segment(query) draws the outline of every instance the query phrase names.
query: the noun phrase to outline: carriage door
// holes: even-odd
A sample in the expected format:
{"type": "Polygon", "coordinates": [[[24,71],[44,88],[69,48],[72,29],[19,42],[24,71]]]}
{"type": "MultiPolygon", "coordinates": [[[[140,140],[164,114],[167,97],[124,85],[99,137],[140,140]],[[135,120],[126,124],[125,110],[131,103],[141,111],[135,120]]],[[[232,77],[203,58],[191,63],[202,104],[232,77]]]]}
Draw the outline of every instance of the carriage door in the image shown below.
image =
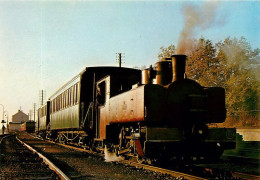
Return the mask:
{"type": "Polygon", "coordinates": [[[96,129],[96,138],[99,138],[103,140],[105,138],[106,124],[109,114],[109,106],[110,90],[110,76],[108,76],[104,78],[97,82],[96,91],[96,103],[97,108],[96,129]]]}

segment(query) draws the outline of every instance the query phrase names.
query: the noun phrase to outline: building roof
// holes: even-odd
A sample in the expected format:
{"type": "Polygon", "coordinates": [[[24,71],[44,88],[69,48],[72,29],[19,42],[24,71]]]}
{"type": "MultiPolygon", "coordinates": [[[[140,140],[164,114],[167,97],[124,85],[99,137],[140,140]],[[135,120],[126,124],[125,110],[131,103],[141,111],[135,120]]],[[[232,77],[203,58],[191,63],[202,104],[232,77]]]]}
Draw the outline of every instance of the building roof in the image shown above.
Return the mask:
{"type": "Polygon", "coordinates": [[[16,114],[12,115],[12,122],[24,122],[29,121],[29,116],[22,111],[23,110],[18,110],[18,112],[16,114]]]}

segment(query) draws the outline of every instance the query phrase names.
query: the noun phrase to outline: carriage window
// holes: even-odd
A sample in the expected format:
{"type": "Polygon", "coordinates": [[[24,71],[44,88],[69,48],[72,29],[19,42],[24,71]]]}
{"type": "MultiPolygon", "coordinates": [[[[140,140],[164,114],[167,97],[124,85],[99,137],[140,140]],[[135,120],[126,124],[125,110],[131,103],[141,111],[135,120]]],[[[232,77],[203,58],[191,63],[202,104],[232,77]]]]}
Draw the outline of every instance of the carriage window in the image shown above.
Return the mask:
{"type": "Polygon", "coordinates": [[[55,113],[57,110],[57,96],[55,99],[55,113]]]}
{"type": "Polygon", "coordinates": [[[66,109],[68,106],[69,99],[68,90],[66,90],[66,91],[66,109]]]}
{"type": "Polygon", "coordinates": [[[71,89],[71,104],[73,107],[74,103],[74,86],[72,86],[71,89]]]}
{"type": "Polygon", "coordinates": [[[58,95],[60,96],[60,111],[62,108],[62,94],[58,95]]]}
{"type": "Polygon", "coordinates": [[[63,110],[65,107],[65,92],[63,92],[63,110]]]}
{"type": "Polygon", "coordinates": [[[66,108],[66,91],[64,91],[63,94],[63,108],[66,108]]]}
{"type": "Polygon", "coordinates": [[[68,90],[66,90],[65,93],[66,96],[65,101],[65,106],[67,109],[68,105],[68,90]]]}
{"type": "Polygon", "coordinates": [[[59,111],[59,95],[56,99],[56,103],[57,103],[56,107],[56,111],[59,111]]]}
{"type": "Polygon", "coordinates": [[[58,96],[58,112],[60,109],[60,96],[58,96]]]}
{"type": "Polygon", "coordinates": [[[63,96],[63,92],[61,95],[61,108],[62,110],[64,106],[63,105],[63,101],[64,97],[63,96]]]}
{"type": "Polygon", "coordinates": [[[78,102],[78,82],[76,85],[76,105],[78,102]]]}
{"type": "Polygon", "coordinates": [[[76,103],[76,95],[75,97],[76,91],[76,85],[73,85],[73,105],[77,104],[76,103]]]}
{"type": "Polygon", "coordinates": [[[51,105],[52,113],[54,113],[54,101],[53,99],[51,105]]]}
{"type": "Polygon", "coordinates": [[[56,99],[54,99],[53,102],[53,112],[56,112],[56,99]]]}
{"type": "Polygon", "coordinates": [[[105,104],[106,91],[104,90],[106,90],[105,81],[101,82],[99,85],[98,83],[97,90],[97,103],[102,106],[103,105],[105,104]]]}
{"type": "Polygon", "coordinates": [[[65,92],[67,92],[67,107],[69,107],[69,97],[70,99],[69,89],[65,92]]]}
{"type": "Polygon", "coordinates": [[[70,96],[70,107],[72,104],[72,88],[70,86],[69,90],[70,96]]]}
{"type": "Polygon", "coordinates": [[[69,88],[69,92],[70,96],[69,94],[70,99],[69,100],[69,104],[71,107],[72,103],[72,90],[73,89],[69,88]]]}
{"type": "Polygon", "coordinates": [[[55,108],[55,112],[59,111],[58,110],[58,97],[56,97],[55,100],[55,106],[56,104],[55,108]]]}
{"type": "Polygon", "coordinates": [[[60,97],[58,95],[57,100],[57,111],[61,110],[60,109],[60,97]]]}
{"type": "Polygon", "coordinates": [[[74,103],[74,86],[72,86],[71,89],[71,104],[73,107],[74,103]]]}

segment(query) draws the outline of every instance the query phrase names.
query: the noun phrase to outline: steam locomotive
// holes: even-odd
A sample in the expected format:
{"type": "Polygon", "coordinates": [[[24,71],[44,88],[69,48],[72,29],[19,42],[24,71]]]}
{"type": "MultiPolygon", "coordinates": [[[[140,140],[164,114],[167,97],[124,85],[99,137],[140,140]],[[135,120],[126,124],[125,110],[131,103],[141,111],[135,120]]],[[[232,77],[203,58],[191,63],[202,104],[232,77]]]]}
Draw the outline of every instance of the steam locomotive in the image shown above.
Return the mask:
{"type": "Polygon", "coordinates": [[[104,151],[105,144],[110,150],[118,155],[132,156],[140,158],[157,159],[167,158],[200,157],[209,158],[222,156],[223,150],[235,148],[236,142],[236,130],[232,128],[216,128],[209,127],[209,124],[215,124],[224,122],[226,117],[225,100],[225,90],[220,87],[203,87],[197,82],[186,77],[185,73],[186,55],[175,55],[158,62],[154,66],[143,70],[139,70],[131,68],[115,67],[87,67],[79,74],[63,86],[51,96],[45,105],[38,109],[38,120],[36,130],[39,135],[59,142],[74,144],[97,151],[104,151]]]}

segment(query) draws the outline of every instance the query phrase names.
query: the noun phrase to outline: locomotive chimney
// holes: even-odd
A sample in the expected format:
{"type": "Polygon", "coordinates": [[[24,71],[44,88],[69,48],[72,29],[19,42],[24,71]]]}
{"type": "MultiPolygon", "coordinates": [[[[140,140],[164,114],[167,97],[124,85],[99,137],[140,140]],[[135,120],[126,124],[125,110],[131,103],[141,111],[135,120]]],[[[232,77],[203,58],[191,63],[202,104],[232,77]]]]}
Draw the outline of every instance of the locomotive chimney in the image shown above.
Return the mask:
{"type": "Polygon", "coordinates": [[[172,80],[172,65],[171,58],[164,58],[164,59],[154,64],[156,65],[154,66],[157,73],[156,74],[156,84],[162,85],[164,86],[170,84],[172,80]]]}
{"type": "Polygon", "coordinates": [[[172,58],[172,69],[173,77],[172,82],[182,80],[184,79],[185,73],[186,57],[188,56],[184,55],[173,55],[172,58]]]}

